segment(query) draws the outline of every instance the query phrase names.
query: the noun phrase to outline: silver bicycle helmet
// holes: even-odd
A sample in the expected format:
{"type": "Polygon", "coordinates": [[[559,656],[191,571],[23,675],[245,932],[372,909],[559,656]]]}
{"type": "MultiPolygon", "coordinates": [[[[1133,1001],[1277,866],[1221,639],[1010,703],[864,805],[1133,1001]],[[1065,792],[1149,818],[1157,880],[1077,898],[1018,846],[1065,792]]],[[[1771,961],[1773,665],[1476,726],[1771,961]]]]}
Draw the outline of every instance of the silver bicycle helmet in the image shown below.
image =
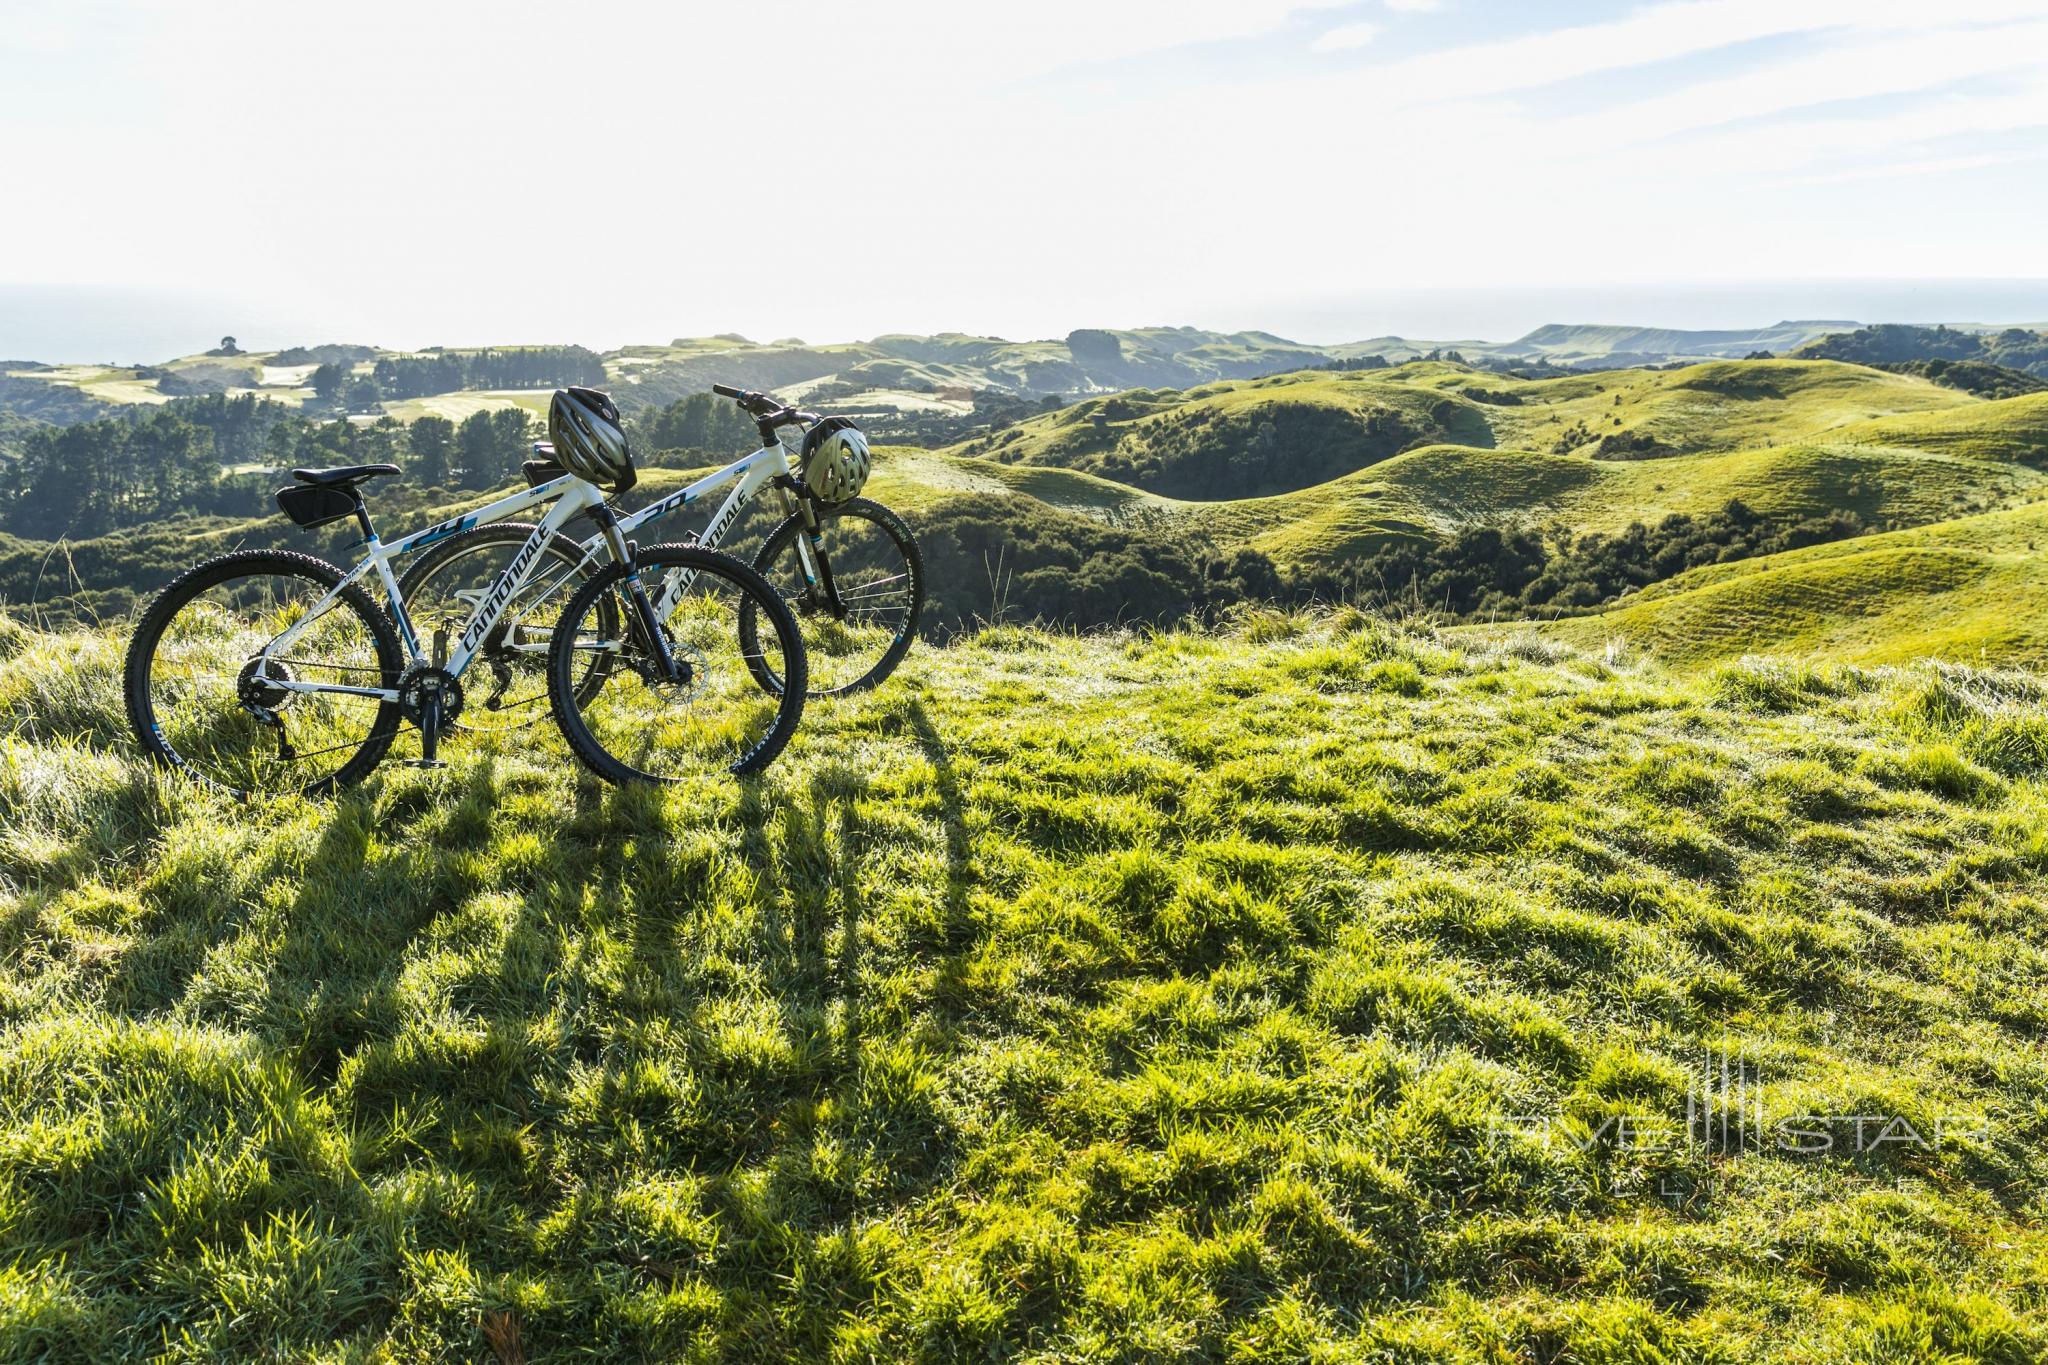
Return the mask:
{"type": "Polygon", "coordinates": [[[846,502],[859,494],[870,472],[871,456],[865,436],[852,420],[844,417],[827,417],[806,432],[801,451],[804,483],[821,501],[833,504],[846,502]]]}
{"type": "Polygon", "coordinates": [[[565,469],[616,494],[631,488],[637,479],[619,411],[608,395],[590,388],[572,387],[555,391],[550,404],[548,426],[555,459],[565,469]]]}

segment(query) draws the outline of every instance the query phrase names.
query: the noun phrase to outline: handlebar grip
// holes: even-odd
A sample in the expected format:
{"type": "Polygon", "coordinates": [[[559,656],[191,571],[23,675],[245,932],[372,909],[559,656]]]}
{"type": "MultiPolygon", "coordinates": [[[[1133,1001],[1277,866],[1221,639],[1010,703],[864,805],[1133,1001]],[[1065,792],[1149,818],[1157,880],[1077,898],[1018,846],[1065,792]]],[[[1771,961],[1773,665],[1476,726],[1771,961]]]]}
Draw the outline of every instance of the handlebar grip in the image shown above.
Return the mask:
{"type": "Polygon", "coordinates": [[[723,384],[713,383],[711,387],[712,392],[717,395],[733,399],[740,399],[745,392],[737,387],[723,384]]]}

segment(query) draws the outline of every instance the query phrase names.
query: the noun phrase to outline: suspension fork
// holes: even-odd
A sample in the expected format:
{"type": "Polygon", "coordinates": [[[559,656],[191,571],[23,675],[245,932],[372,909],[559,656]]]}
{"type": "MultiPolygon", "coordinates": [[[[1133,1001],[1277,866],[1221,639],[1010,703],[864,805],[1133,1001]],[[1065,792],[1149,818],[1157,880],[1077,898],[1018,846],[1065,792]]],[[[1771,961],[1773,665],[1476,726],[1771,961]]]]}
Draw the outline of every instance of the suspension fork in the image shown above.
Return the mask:
{"type": "Polygon", "coordinates": [[[680,662],[669,648],[667,633],[661,628],[658,614],[642,580],[635,562],[633,545],[625,540],[614,511],[608,504],[600,504],[593,512],[613,559],[627,570],[626,583],[635,621],[643,634],[662,678],[671,683],[687,685],[690,681],[687,664],[680,662]]]}
{"type": "Polygon", "coordinates": [[[785,513],[792,510],[792,501],[801,514],[802,524],[796,539],[800,570],[806,581],[806,587],[834,619],[845,621],[846,609],[836,590],[836,581],[819,539],[821,524],[815,499],[799,495],[793,498],[788,488],[779,482],[777,488],[785,513]]]}

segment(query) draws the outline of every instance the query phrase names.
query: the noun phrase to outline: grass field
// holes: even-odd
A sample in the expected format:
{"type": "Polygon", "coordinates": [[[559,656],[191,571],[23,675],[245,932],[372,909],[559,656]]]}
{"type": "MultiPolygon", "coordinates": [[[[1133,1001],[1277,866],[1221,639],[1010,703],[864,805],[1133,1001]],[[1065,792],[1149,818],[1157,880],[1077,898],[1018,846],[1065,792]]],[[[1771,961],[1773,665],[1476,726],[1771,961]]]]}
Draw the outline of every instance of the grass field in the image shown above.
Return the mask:
{"type": "MultiPolygon", "coordinates": [[[[1434,428],[1441,443],[1549,452],[1573,428],[1584,427],[1593,439],[1629,434],[1657,440],[1669,454],[1696,454],[1808,442],[1854,440],[1912,445],[1914,433],[1951,433],[1941,413],[1996,406],[1919,379],[1834,362],[1714,362],[1671,371],[1619,370],[1543,380],[1520,380],[1443,362],[1416,362],[1381,371],[1301,373],[1216,383],[1185,390],[1147,390],[1088,401],[1026,421],[1009,431],[963,444],[958,452],[1010,462],[1089,468],[1118,446],[1142,445],[1161,425],[1288,402],[1364,412],[1380,406],[1404,414],[1417,429],[1434,428]],[[1906,414],[1902,427],[1882,422],[1906,414]]],[[[2040,431],[2048,407],[2032,400],[2007,400],[2019,404],[2006,417],[2017,429],[2040,431]]]]}
{"type": "Polygon", "coordinates": [[[1735,497],[1772,516],[1800,518],[1846,507],[1876,525],[1907,525],[1971,514],[2048,493],[2048,472],[2008,460],[1959,457],[1903,447],[1797,445],[1686,455],[1626,463],[1527,451],[1437,446],[1409,452],[1315,487],[1273,497],[1198,504],[1156,500],[1157,504],[1225,543],[1246,542],[1286,563],[1311,564],[1368,551],[1394,537],[1450,534],[1469,525],[1490,524],[1610,532],[1675,513],[1709,513],[1735,497]]]}
{"type": "Polygon", "coordinates": [[[1644,589],[1610,611],[1544,626],[1545,633],[1584,646],[1617,639],[1674,663],[1696,665],[1763,651],[1862,663],[1897,663],[1928,657],[1983,664],[2048,667],[2048,502],[1702,569],[1644,589]]]}
{"type": "Polygon", "coordinates": [[[2036,495],[2048,481],[2048,405],[2031,398],[1988,404],[1923,381],[1852,366],[1783,362],[1714,363],[1673,371],[1618,371],[1553,380],[1519,381],[1440,362],[1419,362],[1384,371],[1300,374],[1090,400],[951,449],[956,456],[1016,465],[1091,470],[1145,445],[1151,430],[1194,414],[1216,441],[1236,441],[1245,433],[1205,416],[1215,412],[1259,413],[1269,404],[1314,405],[1358,413],[1380,406],[1406,414],[1419,428],[1459,432],[1465,444],[1423,445],[1305,488],[1266,497],[1196,503],[1155,498],[1155,505],[1224,543],[1248,543],[1286,563],[1313,564],[1369,550],[1393,537],[1446,534],[1476,522],[1611,531],[1676,512],[1703,513],[1738,497],[1768,515],[1809,516],[1848,507],[1875,525],[1908,525],[1985,511],[2036,495]],[[1582,425],[1599,434],[1643,433],[1668,448],[1659,459],[1605,460],[1550,450],[1563,432],[1582,425]]]}
{"type": "Polygon", "coordinates": [[[9,371],[7,377],[33,380],[64,388],[72,388],[87,396],[106,403],[119,404],[167,402],[168,398],[157,391],[155,381],[137,378],[134,368],[94,365],[66,365],[31,371],[9,371]]]}
{"type": "MultiPolygon", "coordinates": [[[[1627,370],[1495,386],[1524,400],[1488,411],[1500,444],[1546,449],[1562,430],[1582,422],[1598,436],[1627,431],[1648,435],[1679,451],[1727,450],[1830,438],[1845,427],[1902,413],[1938,412],[1977,405],[1979,399],[1917,379],[1834,362],[1786,361],[1718,361],[1670,371],[1627,370]]],[[[1461,387],[1473,381],[1447,378],[1446,383],[1461,387]]]]}
{"type": "Polygon", "coordinates": [[[2048,395],[2038,394],[1903,415],[1851,425],[1839,431],[1841,439],[1870,444],[1907,448],[1978,459],[2048,464],[2048,395]]]}
{"type": "MultiPolygon", "coordinates": [[[[790,752],[763,779],[624,793],[582,782],[553,731],[453,744],[445,773],[393,767],[338,802],[238,808],[138,765],[116,695],[117,634],[0,632],[0,1360],[556,1360],[1624,1362],[2030,1362],[2048,1357],[2048,919],[2048,682],[2048,584],[2048,401],[1987,401],[1844,365],[1748,363],[1524,381],[1434,363],[1133,392],[1030,420],[1002,450],[883,450],[870,491],[912,516],[960,494],[999,495],[1304,565],[1477,523],[1598,531],[1741,500],[1786,519],[1846,508],[1893,531],[1695,570],[1569,621],[1424,632],[1359,614],[1244,613],[1219,630],[1072,636],[1004,626],[914,653],[878,694],[812,707],[790,752]],[[1107,449],[1188,452],[1188,433],[1257,429],[1275,404],[1414,421],[1432,440],[1277,497],[1178,501],[1088,472],[1107,449]],[[1615,430],[1663,454],[1593,459],[1615,430]]],[[[296,543],[280,524],[218,521],[129,532],[148,553],[188,559],[232,543],[296,543]]],[[[879,339],[895,366],[982,363],[986,338],[879,339]]],[[[9,541],[7,555],[73,581],[109,547],[9,541]]],[[[670,374],[720,360],[718,340],[646,350],[670,374]]],[[[652,469],[635,498],[679,487],[692,471],[652,469]]]]}
{"type": "Polygon", "coordinates": [[[1741,665],[1684,680],[1519,639],[1452,644],[1359,618],[1253,616],[1219,635],[1056,637],[1007,628],[912,660],[869,699],[813,707],[793,750],[760,782],[623,794],[580,783],[545,730],[428,775],[396,767],[337,803],[242,810],[138,767],[122,730],[111,638],[0,636],[0,1359],[564,1359],[2025,1362],[2048,1352],[2048,1113],[2044,1113],[2048,736],[2040,682],[2022,675],[1741,665]],[[1784,1123],[1796,1116],[1828,1149],[1787,1150],[1784,1123]]]}
{"type": "Polygon", "coordinates": [[[517,408],[544,419],[554,389],[528,390],[480,390],[453,392],[389,402],[382,405],[384,413],[401,421],[411,421],[423,416],[438,416],[458,423],[476,412],[517,408]]]}

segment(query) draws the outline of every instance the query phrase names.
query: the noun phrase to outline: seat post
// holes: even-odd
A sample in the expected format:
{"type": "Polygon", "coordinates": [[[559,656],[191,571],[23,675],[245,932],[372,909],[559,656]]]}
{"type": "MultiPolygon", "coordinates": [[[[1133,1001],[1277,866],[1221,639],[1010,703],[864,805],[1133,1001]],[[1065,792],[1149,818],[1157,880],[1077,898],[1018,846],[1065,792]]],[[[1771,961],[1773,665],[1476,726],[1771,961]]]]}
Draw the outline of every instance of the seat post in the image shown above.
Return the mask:
{"type": "Polygon", "coordinates": [[[376,533],[364,499],[359,490],[352,490],[355,494],[355,514],[362,532],[364,543],[376,541],[376,533]]]}

